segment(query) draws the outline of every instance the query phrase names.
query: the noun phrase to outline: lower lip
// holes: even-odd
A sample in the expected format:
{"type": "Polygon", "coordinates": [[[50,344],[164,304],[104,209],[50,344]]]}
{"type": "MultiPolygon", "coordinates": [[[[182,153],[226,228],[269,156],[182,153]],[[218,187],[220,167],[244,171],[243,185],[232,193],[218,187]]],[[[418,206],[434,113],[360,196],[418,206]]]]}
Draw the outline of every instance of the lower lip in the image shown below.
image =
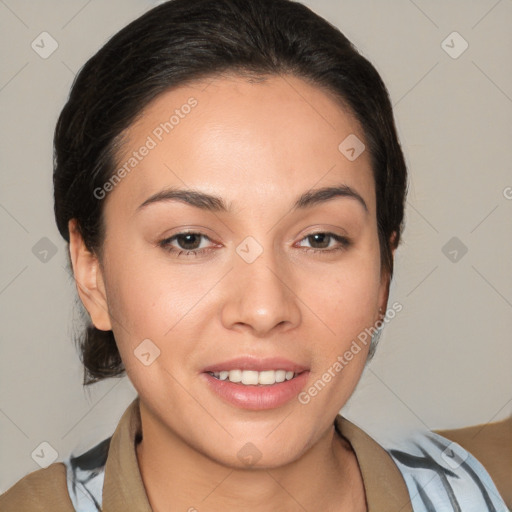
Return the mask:
{"type": "Polygon", "coordinates": [[[205,377],[210,388],[222,398],[233,405],[243,409],[258,410],[272,409],[277,408],[285,404],[297,396],[304,387],[308,378],[309,371],[305,371],[292,379],[284,382],[271,385],[245,385],[237,383],[233,383],[228,380],[220,380],[207,373],[201,374],[205,377]]]}

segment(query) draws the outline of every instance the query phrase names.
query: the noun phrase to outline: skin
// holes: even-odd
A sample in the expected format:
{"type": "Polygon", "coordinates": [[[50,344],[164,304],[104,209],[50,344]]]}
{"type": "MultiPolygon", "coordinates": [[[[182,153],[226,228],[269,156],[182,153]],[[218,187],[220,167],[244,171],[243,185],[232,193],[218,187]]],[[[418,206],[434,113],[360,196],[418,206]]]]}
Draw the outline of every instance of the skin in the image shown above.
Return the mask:
{"type": "Polygon", "coordinates": [[[113,330],[128,375],[140,397],[143,440],[137,447],[138,462],[148,497],[155,511],[196,509],[214,511],[366,510],[364,487],[357,460],[349,444],[336,433],[332,422],[355,388],[363,370],[369,346],[364,347],[306,406],[294,398],[280,408],[258,411],[245,410],[228,403],[209,389],[201,372],[206,366],[242,355],[284,357],[308,367],[307,390],[347,350],[358,334],[381,318],[388,300],[389,276],[381,272],[374,183],[368,150],[351,162],[337,148],[350,133],[365,141],[362,129],[329,93],[289,74],[256,82],[228,75],[168,91],[155,99],[129,129],[118,159],[119,166],[146,141],[151,132],[192,96],[199,104],[106,196],[104,207],[106,235],[101,259],[86,249],[73,219],[69,224],[71,257],[80,297],[97,329],[113,330]],[[222,197],[233,208],[230,213],[204,211],[179,201],[164,201],[136,210],[149,196],[170,186],[186,187],[222,197]],[[362,196],[369,211],[352,197],[337,197],[303,210],[290,210],[297,197],[310,189],[346,184],[362,196]],[[248,235],[256,239],[264,251],[253,263],[247,263],[235,250],[248,235]],[[146,367],[133,353],[144,339],[149,339],[160,349],[160,356],[146,367]],[[185,252],[178,258],[157,243],[187,229],[207,235],[190,240],[176,238],[170,245],[185,252]],[[256,446],[262,457],[249,468],[236,455],[248,441],[256,446]],[[330,237],[319,241],[307,236],[319,232],[349,237],[351,244],[346,248],[330,237]],[[211,248],[211,252],[187,256],[185,248],[211,248]]]}

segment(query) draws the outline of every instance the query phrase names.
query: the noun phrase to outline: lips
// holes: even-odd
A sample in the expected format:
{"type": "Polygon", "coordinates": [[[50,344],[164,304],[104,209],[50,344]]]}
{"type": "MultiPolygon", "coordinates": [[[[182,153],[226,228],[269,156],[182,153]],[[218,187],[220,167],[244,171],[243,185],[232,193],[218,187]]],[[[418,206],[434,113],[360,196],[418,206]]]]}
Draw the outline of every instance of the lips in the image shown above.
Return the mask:
{"type": "Polygon", "coordinates": [[[219,373],[223,371],[240,370],[244,371],[245,370],[260,372],[271,370],[283,370],[286,372],[292,372],[295,374],[299,374],[308,369],[307,367],[284,358],[277,357],[271,358],[260,358],[248,356],[242,356],[227,361],[214,364],[208,366],[203,369],[202,372],[207,373],[219,373]]]}
{"type": "Polygon", "coordinates": [[[283,358],[260,358],[244,356],[211,365],[203,369],[202,374],[209,389],[225,401],[238,408],[256,410],[274,409],[284,405],[294,399],[305,386],[310,372],[306,366],[283,358]]]}

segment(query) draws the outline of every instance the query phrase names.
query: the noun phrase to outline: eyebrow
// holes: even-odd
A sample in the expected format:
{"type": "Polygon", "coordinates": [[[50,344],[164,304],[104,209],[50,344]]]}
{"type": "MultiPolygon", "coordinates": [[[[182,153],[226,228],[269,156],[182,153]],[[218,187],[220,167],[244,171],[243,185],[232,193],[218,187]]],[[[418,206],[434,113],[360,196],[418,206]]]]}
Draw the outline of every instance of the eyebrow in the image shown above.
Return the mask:
{"type": "MultiPolygon", "coordinates": [[[[190,189],[176,188],[171,187],[160,191],[154,194],[148,198],[137,208],[137,212],[154,203],[169,201],[179,201],[192,206],[206,211],[227,213],[231,212],[231,203],[228,205],[221,197],[190,189]]],[[[298,197],[292,207],[292,211],[306,209],[316,205],[324,203],[336,197],[344,197],[356,200],[362,206],[367,213],[369,208],[361,195],[347,185],[341,184],[341,185],[309,190],[298,197]]]]}

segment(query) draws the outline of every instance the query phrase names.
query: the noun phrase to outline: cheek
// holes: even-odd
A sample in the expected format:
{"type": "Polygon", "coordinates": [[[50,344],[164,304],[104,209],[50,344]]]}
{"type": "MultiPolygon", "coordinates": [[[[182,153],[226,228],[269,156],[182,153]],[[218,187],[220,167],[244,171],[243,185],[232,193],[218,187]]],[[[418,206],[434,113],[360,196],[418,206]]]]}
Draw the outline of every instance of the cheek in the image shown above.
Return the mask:
{"type": "Polygon", "coordinates": [[[164,287],[169,291],[173,287],[165,287],[165,277],[159,279],[159,273],[155,267],[147,263],[147,259],[133,247],[128,252],[119,238],[108,245],[108,266],[106,270],[106,288],[109,312],[111,316],[115,336],[122,356],[131,352],[145,339],[153,339],[161,336],[164,326],[165,308],[166,304],[172,303],[172,297],[162,295],[164,287]]]}
{"type": "Polygon", "coordinates": [[[304,277],[309,290],[309,299],[303,301],[311,306],[314,337],[317,341],[313,359],[313,386],[304,398],[309,400],[322,389],[322,397],[316,403],[320,408],[331,402],[337,406],[348,399],[359,379],[364,368],[371,341],[380,288],[380,260],[375,250],[367,250],[355,253],[345,259],[344,264],[334,265],[327,271],[319,273],[315,276],[304,277]]]}
{"type": "Polygon", "coordinates": [[[373,323],[380,290],[380,272],[379,261],[368,253],[367,257],[356,253],[340,265],[334,265],[326,271],[313,276],[306,276],[308,293],[315,305],[315,313],[321,318],[325,318],[326,324],[332,329],[337,339],[346,340],[348,336],[357,336],[358,332],[373,323]]]}
{"type": "Polygon", "coordinates": [[[380,270],[370,260],[363,264],[361,260],[360,264],[347,265],[332,272],[323,274],[321,278],[316,279],[315,294],[310,297],[314,312],[312,332],[316,341],[312,361],[312,377],[308,386],[299,397],[299,402],[321,414],[330,407],[334,413],[346,402],[353,392],[365,366],[370,345],[379,288],[380,270]]]}
{"type": "Polygon", "coordinates": [[[107,270],[107,291],[109,312],[113,321],[114,333],[125,365],[129,364],[135,350],[144,339],[152,340],[165,357],[166,348],[172,342],[173,354],[192,345],[181,346],[173,340],[180,339],[194,339],[197,333],[192,326],[199,325],[208,305],[208,300],[202,300],[213,287],[218,279],[217,272],[206,272],[200,265],[180,267],[167,261],[164,252],[160,258],[144,250],[137,252],[134,247],[130,252],[122,251],[122,247],[112,247],[111,261],[122,261],[122,265],[111,265],[107,270]],[[116,254],[125,254],[122,259],[115,259],[116,254]]]}
{"type": "Polygon", "coordinates": [[[359,276],[354,272],[345,279],[336,279],[331,283],[330,288],[331,297],[336,297],[336,300],[328,301],[326,305],[333,319],[338,330],[348,331],[359,330],[365,327],[374,320],[374,313],[377,301],[379,286],[378,278],[372,278],[372,276],[367,274],[362,274],[359,276]]]}

